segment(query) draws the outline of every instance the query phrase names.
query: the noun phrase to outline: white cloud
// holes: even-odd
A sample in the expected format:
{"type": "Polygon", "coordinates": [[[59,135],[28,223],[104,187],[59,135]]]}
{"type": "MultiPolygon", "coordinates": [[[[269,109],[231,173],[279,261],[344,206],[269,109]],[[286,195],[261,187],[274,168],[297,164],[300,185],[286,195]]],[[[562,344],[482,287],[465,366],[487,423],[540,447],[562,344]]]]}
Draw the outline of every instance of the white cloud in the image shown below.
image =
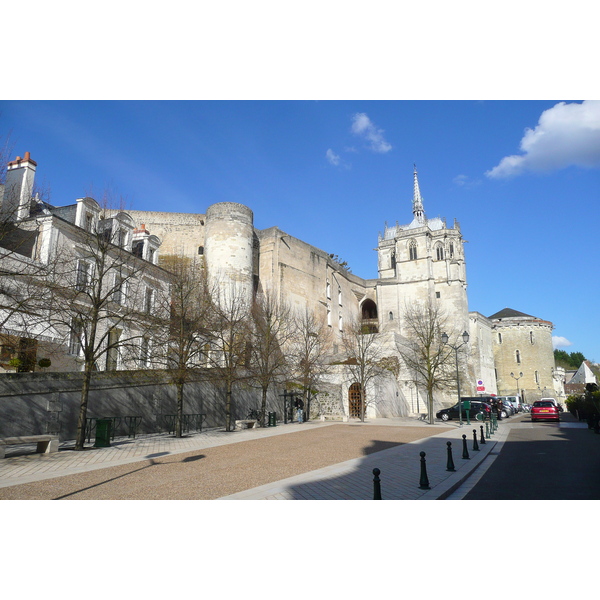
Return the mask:
{"type": "Polygon", "coordinates": [[[523,154],[504,157],[498,165],[485,173],[488,177],[495,178],[510,177],[528,171],[544,172],[574,166],[593,168],[600,168],[600,101],[585,101],[581,103],[569,103],[561,102],[543,112],[535,129],[527,128],[519,146],[523,154]]]}
{"type": "Polygon", "coordinates": [[[461,174],[454,177],[453,182],[457,186],[466,188],[467,189],[474,187],[480,184],[482,182],[479,179],[473,180],[468,176],[463,174],[461,174]]]}
{"type": "Polygon", "coordinates": [[[339,165],[341,160],[339,155],[337,155],[330,149],[328,149],[326,153],[326,157],[329,163],[333,165],[337,166],[339,165]]]}
{"type": "Polygon", "coordinates": [[[352,125],[351,129],[352,133],[361,137],[368,141],[370,149],[379,153],[385,153],[391,150],[392,146],[385,139],[383,135],[384,131],[376,127],[365,113],[356,113],[352,118],[352,125]]]}
{"type": "Polygon", "coordinates": [[[563,347],[567,347],[572,346],[572,344],[569,340],[564,337],[558,336],[552,336],[553,348],[555,349],[563,347]]]}

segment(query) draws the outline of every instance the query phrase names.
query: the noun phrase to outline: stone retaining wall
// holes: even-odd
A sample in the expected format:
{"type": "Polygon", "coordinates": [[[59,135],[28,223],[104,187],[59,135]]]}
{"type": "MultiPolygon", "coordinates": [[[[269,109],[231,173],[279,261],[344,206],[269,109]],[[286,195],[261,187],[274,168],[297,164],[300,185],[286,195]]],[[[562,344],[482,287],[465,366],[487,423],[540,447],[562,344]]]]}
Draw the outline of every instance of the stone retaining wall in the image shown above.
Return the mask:
{"type": "MultiPolygon", "coordinates": [[[[50,433],[59,435],[61,441],[75,439],[83,373],[72,373],[41,373],[7,374],[0,377],[0,437],[7,437],[50,433]]],[[[176,412],[176,390],[165,372],[122,372],[93,374],[89,399],[87,417],[106,417],[142,416],[139,433],[167,432],[165,416],[176,412]]],[[[206,427],[225,427],[225,391],[223,387],[200,379],[184,384],[184,414],[206,413],[206,427]]],[[[245,418],[250,408],[260,408],[261,391],[239,385],[234,390],[232,411],[234,420],[245,418]]],[[[268,397],[267,410],[278,412],[278,419],[283,417],[283,401],[278,395],[281,391],[271,390],[268,397]]],[[[117,435],[126,434],[123,421],[117,435]]]]}

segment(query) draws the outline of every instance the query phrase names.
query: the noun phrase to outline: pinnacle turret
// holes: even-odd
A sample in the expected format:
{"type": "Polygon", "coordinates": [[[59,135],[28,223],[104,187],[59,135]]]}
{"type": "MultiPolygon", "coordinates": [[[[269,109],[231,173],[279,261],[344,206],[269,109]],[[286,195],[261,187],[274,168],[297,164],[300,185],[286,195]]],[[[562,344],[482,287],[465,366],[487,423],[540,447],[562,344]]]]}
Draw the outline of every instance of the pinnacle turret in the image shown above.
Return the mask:
{"type": "Polygon", "coordinates": [[[425,223],[426,219],[421,195],[418,180],[416,165],[414,165],[414,174],[413,207],[413,213],[415,220],[421,223],[425,223]]]}

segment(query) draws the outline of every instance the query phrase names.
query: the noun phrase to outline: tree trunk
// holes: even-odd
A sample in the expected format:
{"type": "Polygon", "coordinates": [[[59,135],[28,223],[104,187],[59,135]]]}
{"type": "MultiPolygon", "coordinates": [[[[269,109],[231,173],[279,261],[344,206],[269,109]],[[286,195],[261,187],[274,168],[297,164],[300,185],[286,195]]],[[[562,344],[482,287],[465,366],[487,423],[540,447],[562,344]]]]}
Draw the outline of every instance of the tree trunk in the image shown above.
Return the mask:
{"type": "Polygon", "coordinates": [[[74,449],[79,451],[84,449],[87,410],[92,366],[86,362],[85,367],[82,388],[78,420],[76,440],[74,449]]]}
{"type": "Polygon", "coordinates": [[[229,380],[226,383],[226,400],[225,407],[226,427],[226,431],[229,432],[231,431],[231,410],[232,390],[232,386],[229,380]]]}
{"type": "Polygon", "coordinates": [[[434,409],[434,403],[433,394],[428,389],[428,406],[429,424],[434,424],[434,418],[435,418],[433,413],[434,409]]]}
{"type": "Polygon", "coordinates": [[[365,392],[363,387],[361,383],[360,394],[360,402],[361,418],[361,422],[365,422],[365,392]]]}
{"type": "Polygon", "coordinates": [[[183,396],[184,384],[181,380],[176,383],[177,395],[177,406],[176,415],[175,432],[175,436],[179,438],[182,437],[183,406],[183,396]]]}
{"type": "Polygon", "coordinates": [[[268,388],[263,386],[262,389],[261,413],[261,420],[260,425],[261,427],[265,427],[266,404],[267,398],[267,392],[268,388]]]}

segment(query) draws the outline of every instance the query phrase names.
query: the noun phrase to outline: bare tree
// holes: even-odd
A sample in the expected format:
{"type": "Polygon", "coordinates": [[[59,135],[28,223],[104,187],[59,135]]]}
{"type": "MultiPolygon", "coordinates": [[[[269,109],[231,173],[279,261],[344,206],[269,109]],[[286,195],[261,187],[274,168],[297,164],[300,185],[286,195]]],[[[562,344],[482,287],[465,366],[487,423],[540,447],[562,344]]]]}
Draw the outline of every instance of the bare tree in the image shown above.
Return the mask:
{"type": "Polygon", "coordinates": [[[360,386],[360,419],[364,422],[367,405],[375,404],[375,398],[367,399],[366,392],[368,384],[374,379],[382,374],[385,368],[389,369],[389,360],[386,361],[382,345],[382,333],[371,333],[369,328],[359,321],[355,320],[345,327],[342,336],[342,342],[347,359],[344,363],[354,379],[360,386]]]}
{"type": "Polygon", "coordinates": [[[400,355],[415,383],[425,389],[427,397],[428,412],[430,425],[434,423],[434,391],[452,386],[456,383],[453,373],[454,357],[450,348],[442,343],[441,337],[444,330],[453,331],[454,329],[441,309],[430,301],[425,306],[417,304],[406,306],[403,317],[403,327],[404,339],[397,344],[400,355]]]}
{"type": "Polygon", "coordinates": [[[232,401],[233,387],[236,382],[246,379],[248,375],[245,369],[249,366],[250,358],[250,335],[251,329],[250,302],[243,287],[233,282],[226,284],[215,284],[215,292],[213,298],[213,306],[210,329],[211,333],[211,349],[209,355],[209,361],[213,375],[220,382],[225,382],[225,427],[228,432],[232,430],[232,401]]]}
{"type": "Polygon", "coordinates": [[[177,403],[175,430],[175,437],[182,437],[184,386],[198,369],[206,363],[207,345],[210,341],[210,335],[207,328],[211,310],[211,297],[202,264],[180,255],[162,257],[161,264],[169,273],[170,294],[162,297],[162,301],[167,304],[161,314],[168,316],[168,340],[152,353],[152,363],[167,369],[176,388],[177,403]]]}
{"type": "Polygon", "coordinates": [[[83,375],[75,450],[83,450],[91,379],[94,372],[101,369],[112,370],[129,366],[136,366],[143,348],[144,334],[152,319],[152,311],[147,303],[147,288],[151,286],[158,294],[167,293],[161,287],[160,268],[132,254],[127,238],[127,230],[120,227],[119,215],[104,207],[94,228],[63,232],[62,244],[57,244],[53,251],[60,256],[61,269],[55,270],[45,281],[53,297],[47,312],[48,321],[56,330],[64,332],[68,352],[81,364],[83,375]]]}
{"type": "Polygon", "coordinates": [[[265,425],[266,406],[268,389],[274,383],[284,381],[289,371],[289,359],[285,350],[293,339],[295,332],[294,323],[289,305],[276,298],[272,291],[268,290],[257,293],[252,308],[251,359],[249,369],[251,379],[260,387],[262,392],[261,407],[261,426],[265,425]]]}
{"type": "Polygon", "coordinates": [[[308,308],[303,309],[294,316],[296,334],[290,347],[290,355],[293,367],[294,377],[299,384],[302,391],[304,404],[307,408],[307,413],[310,418],[310,400],[318,384],[330,369],[329,359],[332,339],[331,331],[324,318],[319,318],[308,308]]]}

